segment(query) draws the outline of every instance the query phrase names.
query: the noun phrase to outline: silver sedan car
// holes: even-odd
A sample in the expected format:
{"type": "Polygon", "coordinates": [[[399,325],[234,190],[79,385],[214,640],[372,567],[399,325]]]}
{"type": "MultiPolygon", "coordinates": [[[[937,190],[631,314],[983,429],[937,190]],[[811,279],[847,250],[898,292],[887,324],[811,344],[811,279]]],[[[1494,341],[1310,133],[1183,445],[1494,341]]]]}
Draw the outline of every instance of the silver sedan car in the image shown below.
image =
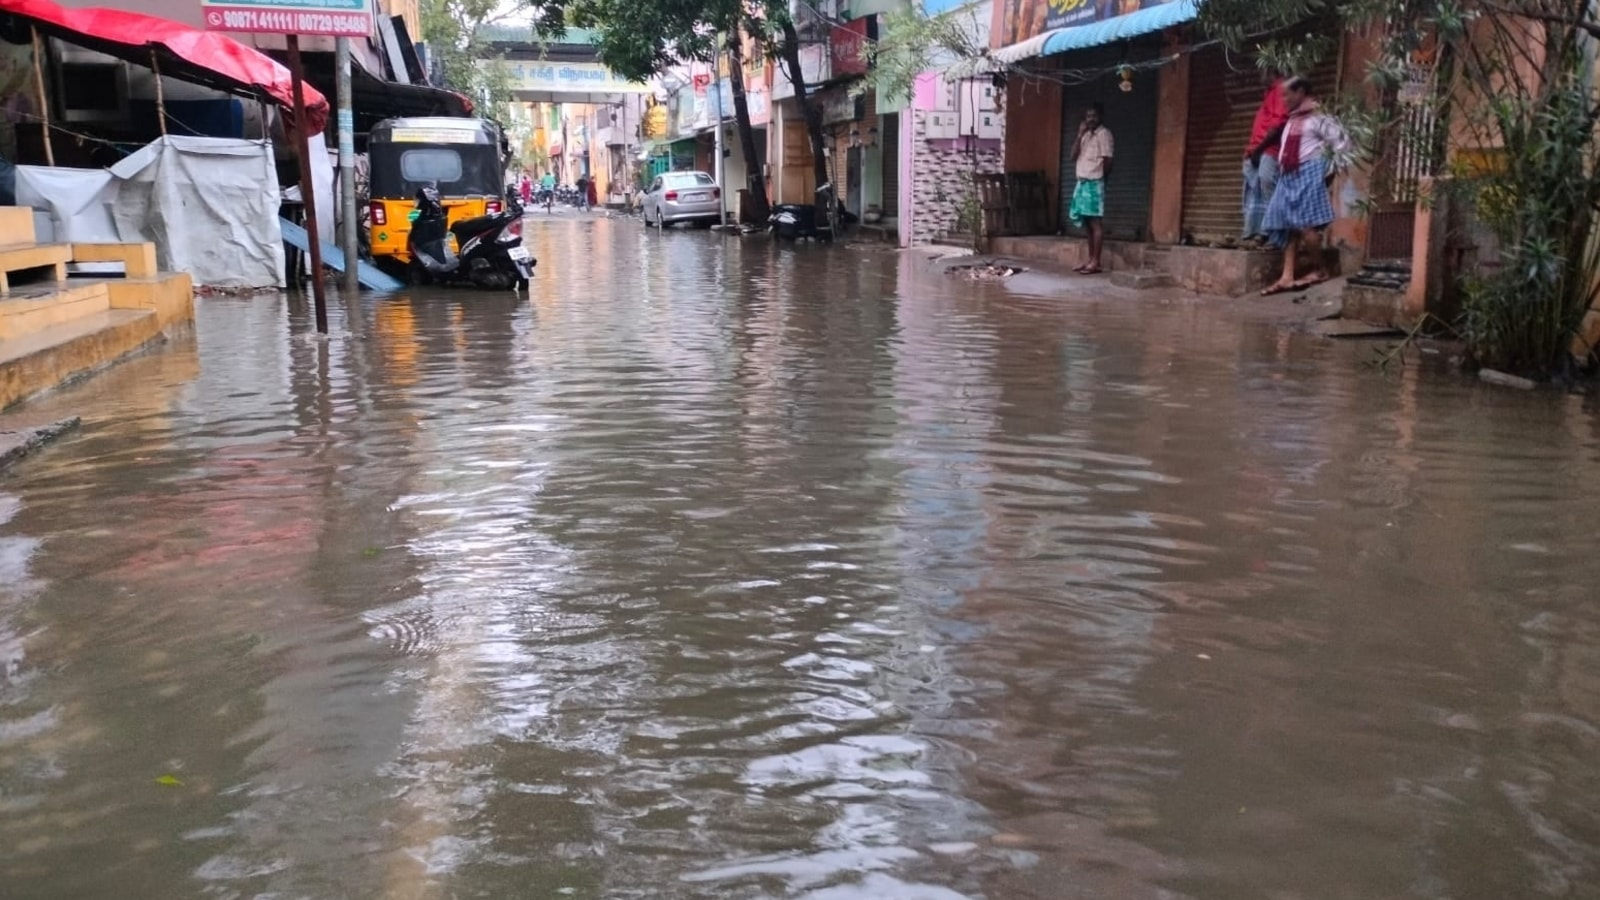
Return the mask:
{"type": "Polygon", "coordinates": [[[708,226],[721,223],[723,218],[721,191],[714,178],[704,172],[671,172],[656,176],[645,193],[642,209],[645,224],[663,227],[682,222],[708,226]]]}

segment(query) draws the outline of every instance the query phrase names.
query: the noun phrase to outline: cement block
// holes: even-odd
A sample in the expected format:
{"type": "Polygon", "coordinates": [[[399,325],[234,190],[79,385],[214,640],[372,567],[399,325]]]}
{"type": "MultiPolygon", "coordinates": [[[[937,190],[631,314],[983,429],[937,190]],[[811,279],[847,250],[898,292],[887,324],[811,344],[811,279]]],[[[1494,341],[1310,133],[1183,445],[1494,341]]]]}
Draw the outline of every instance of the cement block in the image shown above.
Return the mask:
{"type": "Polygon", "coordinates": [[[1177,286],[1177,279],[1169,272],[1147,269],[1136,269],[1138,270],[1112,272],[1109,279],[1113,286],[1140,290],[1177,286]]]}
{"type": "Polygon", "coordinates": [[[1362,285],[1346,284],[1341,295],[1341,318],[1383,326],[1398,326],[1404,322],[1406,292],[1385,288],[1362,285]]]}

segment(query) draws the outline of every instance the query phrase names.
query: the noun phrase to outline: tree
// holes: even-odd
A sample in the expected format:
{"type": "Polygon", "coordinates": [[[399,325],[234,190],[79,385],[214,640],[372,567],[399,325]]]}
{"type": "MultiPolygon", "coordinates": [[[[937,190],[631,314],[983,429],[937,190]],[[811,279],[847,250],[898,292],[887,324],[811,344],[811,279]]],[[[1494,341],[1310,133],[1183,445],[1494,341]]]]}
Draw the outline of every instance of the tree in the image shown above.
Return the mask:
{"type": "Polygon", "coordinates": [[[964,63],[980,63],[989,59],[985,41],[986,31],[978,16],[978,7],[959,8],[933,15],[928,14],[921,4],[913,4],[885,14],[880,19],[879,40],[864,45],[864,55],[874,74],[873,84],[880,96],[910,99],[914,91],[916,78],[922,73],[964,63]]]}
{"type": "Polygon", "coordinates": [[[444,86],[472,97],[485,117],[505,121],[504,106],[511,101],[510,81],[502,59],[493,56],[484,37],[484,28],[507,17],[499,0],[421,0],[419,12],[422,37],[428,46],[439,78],[444,86]]]}
{"type": "Polygon", "coordinates": [[[1588,0],[1355,0],[1208,0],[1201,8],[1200,27],[1236,51],[1255,52],[1262,65],[1284,71],[1306,71],[1308,63],[1336,46],[1328,36],[1365,30],[1380,37],[1379,53],[1368,73],[1371,86],[1384,101],[1380,126],[1369,130],[1371,149],[1380,151],[1377,176],[1386,177],[1385,149],[1400,146],[1425,160],[1439,198],[1466,205],[1495,235],[1500,246],[1500,267],[1465,278],[1459,329],[1474,363],[1541,379],[1565,373],[1576,356],[1594,362],[1594,347],[1575,341],[1600,283],[1600,242],[1595,241],[1595,210],[1600,207],[1600,96],[1592,91],[1594,42],[1600,38],[1600,21],[1588,0]]]}
{"type": "Polygon", "coordinates": [[[555,19],[563,29],[566,24],[595,29],[599,35],[597,50],[600,60],[616,73],[631,80],[642,81],[661,74],[680,62],[696,61],[716,64],[724,36],[734,57],[730,70],[736,126],[745,162],[753,217],[762,222],[768,217],[768,205],[761,161],[755,145],[754,133],[743,85],[739,36],[743,33],[744,4],[738,0],[568,0],[559,4],[543,4],[538,19],[548,30],[555,19]]]}
{"type": "MultiPolygon", "coordinates": [[[[822,116],[801,68],[801,48],[807,41],[801,33],[811,34],[829,26],[810,0],[707,0],[526,0],[534,15],[536,31],[550,38],[559,37],[568,25],[598,29],[601,36],[599,51],[602,61],[619,74],[640,80],[658,74],[678,61],[714,61],[720,39],[744,34],[753,38],[764,56],[777,59],[791,84],[805,120],[812,150],[814,174],[819,188],[829,183],[822,116]],[[798,24],[791,9],[807,20],[798,24]]],[[[740,73],[730,76],[734,93],[735,114],[753,198],[763,213],[767,202],[765,182],[756,150],[740,73]]],[[[831,218],[835,208],[819,190],[818,211],[831,218]]]]}
{"type": "MultiPolygon", "coordinates": [[[[819,220],[835,224],[837,204],[833,199],[837,193],[835,189],[823,190],[824,185],[830,185],[821,108],[811,95],[804,73],[801,55],[802,38],[787,5],[775,4],[782,6],[771,19],[777,36],[776,50],[786,76],[790,80],[806,126],[812,151],[813,175],[817,185],[816,206],[819,220]]],[[[803,2],[796,4],[796,8],[807,10],[813,15],[818,15],[814,8],[803,2]]]]}

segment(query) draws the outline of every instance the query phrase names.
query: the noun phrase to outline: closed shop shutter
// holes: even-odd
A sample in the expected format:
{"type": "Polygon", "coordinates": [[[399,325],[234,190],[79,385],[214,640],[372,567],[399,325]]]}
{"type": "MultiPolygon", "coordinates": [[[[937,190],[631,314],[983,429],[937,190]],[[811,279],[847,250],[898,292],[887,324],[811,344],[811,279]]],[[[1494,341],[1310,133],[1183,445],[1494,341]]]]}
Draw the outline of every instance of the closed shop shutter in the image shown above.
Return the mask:
{"type": "MultiPolygon", "coordinates": [[[[1201,244],[1240,237],[1243,226],[1242,197],[1242,164],[1254,119],[1267,87],[1253,58],[1226,55],[1220,47],[1197,52],[1191,60],[1190,93],[1184,167],[1183,231],[1201,244]]],[[[1330,59],[1310,75],[1321,96],[1328,97],[1337,83],[1337,63],[1330,59]]]]}
{"type": "Polygon", "coordinates": [[[899,155],[900,113],[882,115],[880,126],[880,140],[883,158],[882,189],[882,207],[886,216],[893,218],[898,216],[900,191],[899,178],[899,155]]]}
{"type": "Polygon", "coordinates": [[[1146,69],[1135,74],[1132,92],[1121,92],[1117,67],[1124,63],[1154,59],[1160,48],[1158,43],[1145,42],[1072,52],[1050,60],[1046,66],[1094,77],[1082,84],[1070,84],[1063,89],[1061,184],[1061,220],[1068,234],[1083,235],[1083,230],[1072,227],[1068,213],[1076,180],[1073,154],[1078,128],[1088,107],[1095,101],[1105,105],[1105,125],[1111,130],[1115,143],[1113,171],[1105,186],[1105,230],[1107,238],[1134,241],[1148,240],[1150,202],[1153,179],[1157,103],[1156,74],[1146,69]]]}

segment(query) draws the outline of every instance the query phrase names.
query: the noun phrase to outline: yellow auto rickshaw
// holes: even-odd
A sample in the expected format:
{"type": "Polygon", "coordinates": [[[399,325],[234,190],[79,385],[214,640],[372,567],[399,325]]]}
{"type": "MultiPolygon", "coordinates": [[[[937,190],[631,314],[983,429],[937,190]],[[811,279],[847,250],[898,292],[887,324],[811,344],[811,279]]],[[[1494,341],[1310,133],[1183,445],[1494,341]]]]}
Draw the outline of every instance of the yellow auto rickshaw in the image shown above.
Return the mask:
{"type": "Polygon", "coordinates": [[[389,270],[404,270],[412,258],[406,247],[418,188],[436,186],[449,223],[497,213],[504,208],[507,147],[500,128],[491,121],[474,118],[418,117],[383,120],[374,127],[368,138],[370,252],[375,262],[389,270]]]}

